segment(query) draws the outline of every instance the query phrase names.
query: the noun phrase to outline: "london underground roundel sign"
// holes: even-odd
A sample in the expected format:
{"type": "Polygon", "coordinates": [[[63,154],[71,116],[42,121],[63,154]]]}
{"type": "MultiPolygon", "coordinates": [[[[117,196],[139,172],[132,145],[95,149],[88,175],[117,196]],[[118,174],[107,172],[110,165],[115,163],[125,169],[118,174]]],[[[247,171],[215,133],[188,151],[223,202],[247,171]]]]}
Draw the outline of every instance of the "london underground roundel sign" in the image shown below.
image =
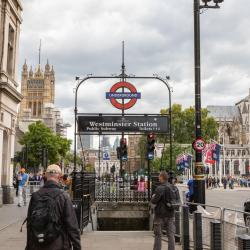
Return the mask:
{"type": "Polygon", "coordinates": [[[128,82],[123,81],[115,83],[112,87],[111,86],[110,92],[106,92],[106,99],[110,99],[111,104],[116,108],[118,109],[125,110],[129,109],[135,105],[138,99],[141,99],[141,93],[137,92],[135,86],[128,82]]]}
{"type": "Polygon", "coordinates": [[[193,146],[194,150],[199,151],[203,151],[205,149],[206,145],[206,144],[203,138],[199,138],[197,139],[193,142],[193,146]]]}

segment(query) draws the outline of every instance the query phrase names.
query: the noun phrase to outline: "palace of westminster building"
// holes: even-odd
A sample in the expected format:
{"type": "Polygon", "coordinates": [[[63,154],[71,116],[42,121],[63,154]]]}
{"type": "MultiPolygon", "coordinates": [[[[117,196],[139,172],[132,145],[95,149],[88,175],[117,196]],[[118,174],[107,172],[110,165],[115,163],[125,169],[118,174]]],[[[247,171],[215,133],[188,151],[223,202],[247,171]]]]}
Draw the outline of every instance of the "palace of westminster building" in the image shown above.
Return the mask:
{"type": "Polygon", "coordinates": [[[250,112],[250,91],[249,95],[235,104],[234,106],[207,106],[210,116],[214,117],[219,125],[218,138],[218,142],[222,145],[221,156],[220,162],[222,171],[222,176],[227,175],[233,176],[248,175],[250,174],[250,112]]]}

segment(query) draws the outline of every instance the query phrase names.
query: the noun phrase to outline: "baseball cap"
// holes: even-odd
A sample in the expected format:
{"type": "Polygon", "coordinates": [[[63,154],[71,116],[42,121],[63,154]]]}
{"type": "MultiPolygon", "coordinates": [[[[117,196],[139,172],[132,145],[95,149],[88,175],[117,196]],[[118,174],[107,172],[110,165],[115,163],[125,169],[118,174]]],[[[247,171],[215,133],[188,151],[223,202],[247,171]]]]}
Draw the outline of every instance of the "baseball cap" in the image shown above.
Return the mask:
{"type": "Polygon", "coordinates": [[[62,172],[61,169],[58,165],[54,164],[50,165],[49,165],[46,170],[46,173],[59,174],[63,173],[62,172]]]}

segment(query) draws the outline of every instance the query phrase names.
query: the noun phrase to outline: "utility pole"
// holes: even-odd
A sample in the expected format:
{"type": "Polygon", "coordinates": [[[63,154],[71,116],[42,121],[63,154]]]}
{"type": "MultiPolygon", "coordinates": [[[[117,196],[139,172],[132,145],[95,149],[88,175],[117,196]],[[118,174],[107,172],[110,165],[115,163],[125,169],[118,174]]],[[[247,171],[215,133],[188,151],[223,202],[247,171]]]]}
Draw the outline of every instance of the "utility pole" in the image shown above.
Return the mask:
{"type": "MultiPolygon", "coordinates": [[[[123,40],[122,43],[122,57],[121,74],[121,78],[124,83],[126,76],[125,71],[126,73],[125,62],[124,54],[125,44],[123,40]]],[[[122,177],[123,169],[123,161],[121,156],[120,161],[120,177],[122,177]]],[[[122,99],[122,104],[123,106],[122,111],[122,115],[123,117],[125,113],[124,110],[124,99],[122,99]]],[[[121,140],[124,141],[124,132],[122,132],[122,136],[121,140]]],[[[124,87],[122,87],[122,93],[124,93],[124,87]]]]}
{"type": "MultiPolygon", "coordinates": [[[[195,75],[195,131],[196,139],[200,139],[202,135],[201,124],[201,93],[200,58],[200,0],[194,0],[194,53],[195,75]]],[[[194,201],[197,203],[205,204],[205,187],[204,168],[202,160],[202,151],[195,150],[195,162],[194,185],[194,201]]]]}
{"type": "MultiPolygon", "coordinates": [[[[223,0],[213,0],[214,5],[207,5],[212,0],[202,0],[203,5],[200,4],[200,0],[194,0],[194,55],[195,87],[195,132],[196,140],[202,139],[201,108],[201,72],[200,67],[201,69],[200,54],[200,13],[201,9],[218,9],[219,5],[218,4],[223,2],[223,0]]],[[[195,169],[193,177],[194,177],[194,202],[202,204],[205,204],[206,201],[205,196],[205,171],[202,160],[202,150],[195,150],[195,169]]]]}

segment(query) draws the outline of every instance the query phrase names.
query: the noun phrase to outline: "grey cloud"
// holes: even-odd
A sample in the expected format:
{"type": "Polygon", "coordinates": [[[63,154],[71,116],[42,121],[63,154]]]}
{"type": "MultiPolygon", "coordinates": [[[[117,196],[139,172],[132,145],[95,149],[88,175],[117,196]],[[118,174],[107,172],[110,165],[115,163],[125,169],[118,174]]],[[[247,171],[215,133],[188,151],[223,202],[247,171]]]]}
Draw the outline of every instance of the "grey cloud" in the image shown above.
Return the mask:
{"type": "MultiPolygon", "coordinates": [[[[20,45],[20,59],[21,65],[26,57],[30,64],[37,64],[39,38],[43,39],[42,55],[43,65],[47,57],[55,67],[57,80],[56,91],[56,105],[64,110],[68,120],[73,113],[74,96],[73,91],[75,76],[83,76],[89,73],[108,75],[114,73],[120,73],[121,57],[121,41],[126,40],[126,58],[127,72],[139,75],[150,75],[154,73],[171,76],[171,83],[174,87],[173,102],[179,102],[185,106],[194,105],[193,54],[193,30],[192,1],[182,0],[177,1],[153,0],[126,0],[109,0],[105,1],[93,0],[75,0],[73,5],[69,0],[33,0],[24,2],[23,21],[20,45]]],[[[201,15],[201,23],[202,87],[203,105],[212,104],[230,105],[247,94],[250,80],[249,57],[250,59],[249,14],[250,4],[249,0],[227,0],[222,4],[221,9],[208,11],[201,15]]],[[[81,93],[80,105],[83,110],[92,110],[105,107],[108,112],[114,112],[113,108],[104,98],[103,94],[106,90],[104,85],[96,89],[94,98],[91,94],[91,87],[86,87],[86,92],[81,93]]],[[[155,86],[146,96],[152,98],[156,96],[151,102],[147,99],[138,102],[136,110],[140,111],[142,105],[148,109],[152,108],[152,102],[159,110],[166,98],[165,93],[155,86]]],[[[148,91],[147,84],[140,85],[143,93],[148,91]]]]}

